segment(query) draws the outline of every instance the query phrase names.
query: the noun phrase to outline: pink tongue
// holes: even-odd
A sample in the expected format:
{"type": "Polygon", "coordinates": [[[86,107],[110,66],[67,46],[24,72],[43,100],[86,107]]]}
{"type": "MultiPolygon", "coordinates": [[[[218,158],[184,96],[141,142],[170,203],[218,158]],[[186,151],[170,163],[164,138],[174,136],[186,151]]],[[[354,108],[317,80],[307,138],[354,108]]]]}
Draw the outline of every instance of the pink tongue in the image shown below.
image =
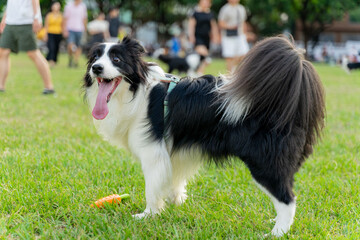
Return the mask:
{"type": "Polygon", "coordinates": [[[112,81],[108,83],[104,81],[101,81],[99,85],[99,89],[96,101],[96,103],[93,109],[92,114],[95,119],[100,120],[104,119],[107,115],[109,111],[107,105],[107,97],[110,93],[112,89],[113,83],[112,81]]]}

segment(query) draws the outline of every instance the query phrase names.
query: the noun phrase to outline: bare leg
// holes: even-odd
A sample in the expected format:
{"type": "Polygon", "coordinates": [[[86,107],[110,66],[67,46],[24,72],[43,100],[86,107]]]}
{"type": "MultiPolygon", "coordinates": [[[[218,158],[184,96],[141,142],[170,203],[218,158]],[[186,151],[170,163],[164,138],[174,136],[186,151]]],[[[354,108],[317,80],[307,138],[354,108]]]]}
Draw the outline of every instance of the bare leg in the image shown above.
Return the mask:
{"type": "Polygon", "coordinates": [[[233,58],[228,58],[224,59],[226,60],[226,68],[229,73],[233,72],[232,71],[233,65],[233,58]]]}
{"type": "Polygon", "coordinates": [[[35,64],[37,69],[41,76],[44,84],[44,87],[47,89],[53,89],[53,85],[51,80],[51,76],[50,69],[48,63],[44,57],[39,50],[36,50],[32,51],[28,51],[27,53],[28,55],[35,64]]]}
{"type": "Polygon", "coordinates": [[[9,57],[11,50],[9,49],[0,48],[0,90],[5,90],[5,86],[7,78],[10,68],[10,59],[9,57]]]}
{"type": "Polygon", "coordinates": [[[197,74],[200,76],[204,74],[205,70],[205,69],[208,65],[209,64],[205,61],[203,61],[200,65],[200,66],[197,71],[197,74]]]}
{"type": "MultiPolygon", "coordinates": [[[[198,45],[197,47],[196,45],[195,51],[200,55],[205,57],[206,58],[208,56],[208,48],[207,50],[206,46],[202,45],[198,45]]],[[[206,61],[206,60],[207,59],[203,60],[199,67],[197,71],[198,75],[203,75],[206,67],[209,64],[206,61]]]]}
{"type": "Polygon", "coordinates": [[[74,44],[70,42],[69,44],[68,42],[67,48],[69,59],[69,61],[68,66],[70,67],[74,66],[73,65],[74,51],[73,50],[75,46],[74,44]]]}
{"type": "Polygon", "coordinates": [[[75,67],[78,67],[79,58],[80,58],[82,51],[81,47],[77,47],[77,49],[76,49],[74,57],[75,67]]]}

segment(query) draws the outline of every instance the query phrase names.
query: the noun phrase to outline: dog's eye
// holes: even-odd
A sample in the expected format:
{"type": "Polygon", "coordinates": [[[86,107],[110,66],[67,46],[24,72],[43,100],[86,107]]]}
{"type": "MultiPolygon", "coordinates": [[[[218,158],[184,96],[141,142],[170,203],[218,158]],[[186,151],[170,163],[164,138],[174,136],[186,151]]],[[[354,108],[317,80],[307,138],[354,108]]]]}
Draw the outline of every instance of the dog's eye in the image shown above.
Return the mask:
{"type": "Polygon", "coordinates": [[[115,62],[120,62],[120,59],[118,57],[114,56],[112,60],[115,62]]]}
{"type": "Polygon", "coordinates": [[[98,60],[99,58],[99,57],[96,53],[94,56],[94,60],[98,60]]]}

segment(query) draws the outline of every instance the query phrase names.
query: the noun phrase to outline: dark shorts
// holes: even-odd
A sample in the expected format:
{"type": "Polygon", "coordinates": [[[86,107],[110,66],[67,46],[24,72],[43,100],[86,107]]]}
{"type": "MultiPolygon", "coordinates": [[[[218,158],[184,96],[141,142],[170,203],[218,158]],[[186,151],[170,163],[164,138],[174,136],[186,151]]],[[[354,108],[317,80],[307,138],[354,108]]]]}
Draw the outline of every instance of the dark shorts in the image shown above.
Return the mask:
{"type": "Polygon", "coordinates": [[[0,48],[10,49],[12,52],[17,53],[20,51],[26,51],[24,52],[32,51],[37,49],[36,39],[31,24],[26,24],[28,25],[6,25],[4,30],[0,38],[0,48]]]}
{"type": "Polygon", "coordinates": [[[209,36],[195,36],[195,46],[203,45],[204,46],[208,49],[209,49],[210,45],[210,40],[209,36]]]}
{"type": "Polygon", "coordinates": [[[78,48],[80,45],[82,36],[82,32],[70,31],[69,32],[68,39],[68,43],[70,43],[75,44],[78,48]]]}

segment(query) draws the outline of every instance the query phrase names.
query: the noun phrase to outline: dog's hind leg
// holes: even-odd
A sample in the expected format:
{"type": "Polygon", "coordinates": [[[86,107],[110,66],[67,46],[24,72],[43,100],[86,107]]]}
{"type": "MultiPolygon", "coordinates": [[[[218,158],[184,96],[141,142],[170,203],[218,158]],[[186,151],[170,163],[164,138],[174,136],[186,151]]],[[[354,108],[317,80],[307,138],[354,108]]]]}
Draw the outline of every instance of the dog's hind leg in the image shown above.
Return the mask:
{"type": "Polygon", "coordinates": [[[172,170],[170,158],[166,149],[165,145],[162,141],[161,143],[157,143],[149,144],[146,147],[138,145],[137,155],[141,162],[143,172],[145,181],[146,208],[143,213],[134,215],[136,217],[141,218],[149,215],[156,214],[160,213],[164,206],[164,201],[163,199],[167,196],[169,191],[172,173],[172,170]]]}
{"type": "Polygon", "coordinates": [[[201,155],[198,151],[194,150],[188,150],[184,151],[180,150],[172,154],[171,158],[172,166],[172,184],[171,189],[169,195],[169,200],[173,203],[177,205],[181,204],[185,201],[187,197],[186,192],[186,186],[187,182],[190,178],[196,174],[201,165],[201,155]]]}
{"type": "Polygon", "coordinates": [[[253,176],[259,188],[268,195],[271,199],[274,205],[277,215],[275,219],[275,225],[271,232],[273,236],[279,237],[288,232],[293,222],[295,214],[296,204],[295,197],[292,191],[292,186],[293,178],[288,176],[284,178],[278,176],[273,178],[268,178],[266,179],[262,176],[257,176],[253,174],[253,176]]]}

